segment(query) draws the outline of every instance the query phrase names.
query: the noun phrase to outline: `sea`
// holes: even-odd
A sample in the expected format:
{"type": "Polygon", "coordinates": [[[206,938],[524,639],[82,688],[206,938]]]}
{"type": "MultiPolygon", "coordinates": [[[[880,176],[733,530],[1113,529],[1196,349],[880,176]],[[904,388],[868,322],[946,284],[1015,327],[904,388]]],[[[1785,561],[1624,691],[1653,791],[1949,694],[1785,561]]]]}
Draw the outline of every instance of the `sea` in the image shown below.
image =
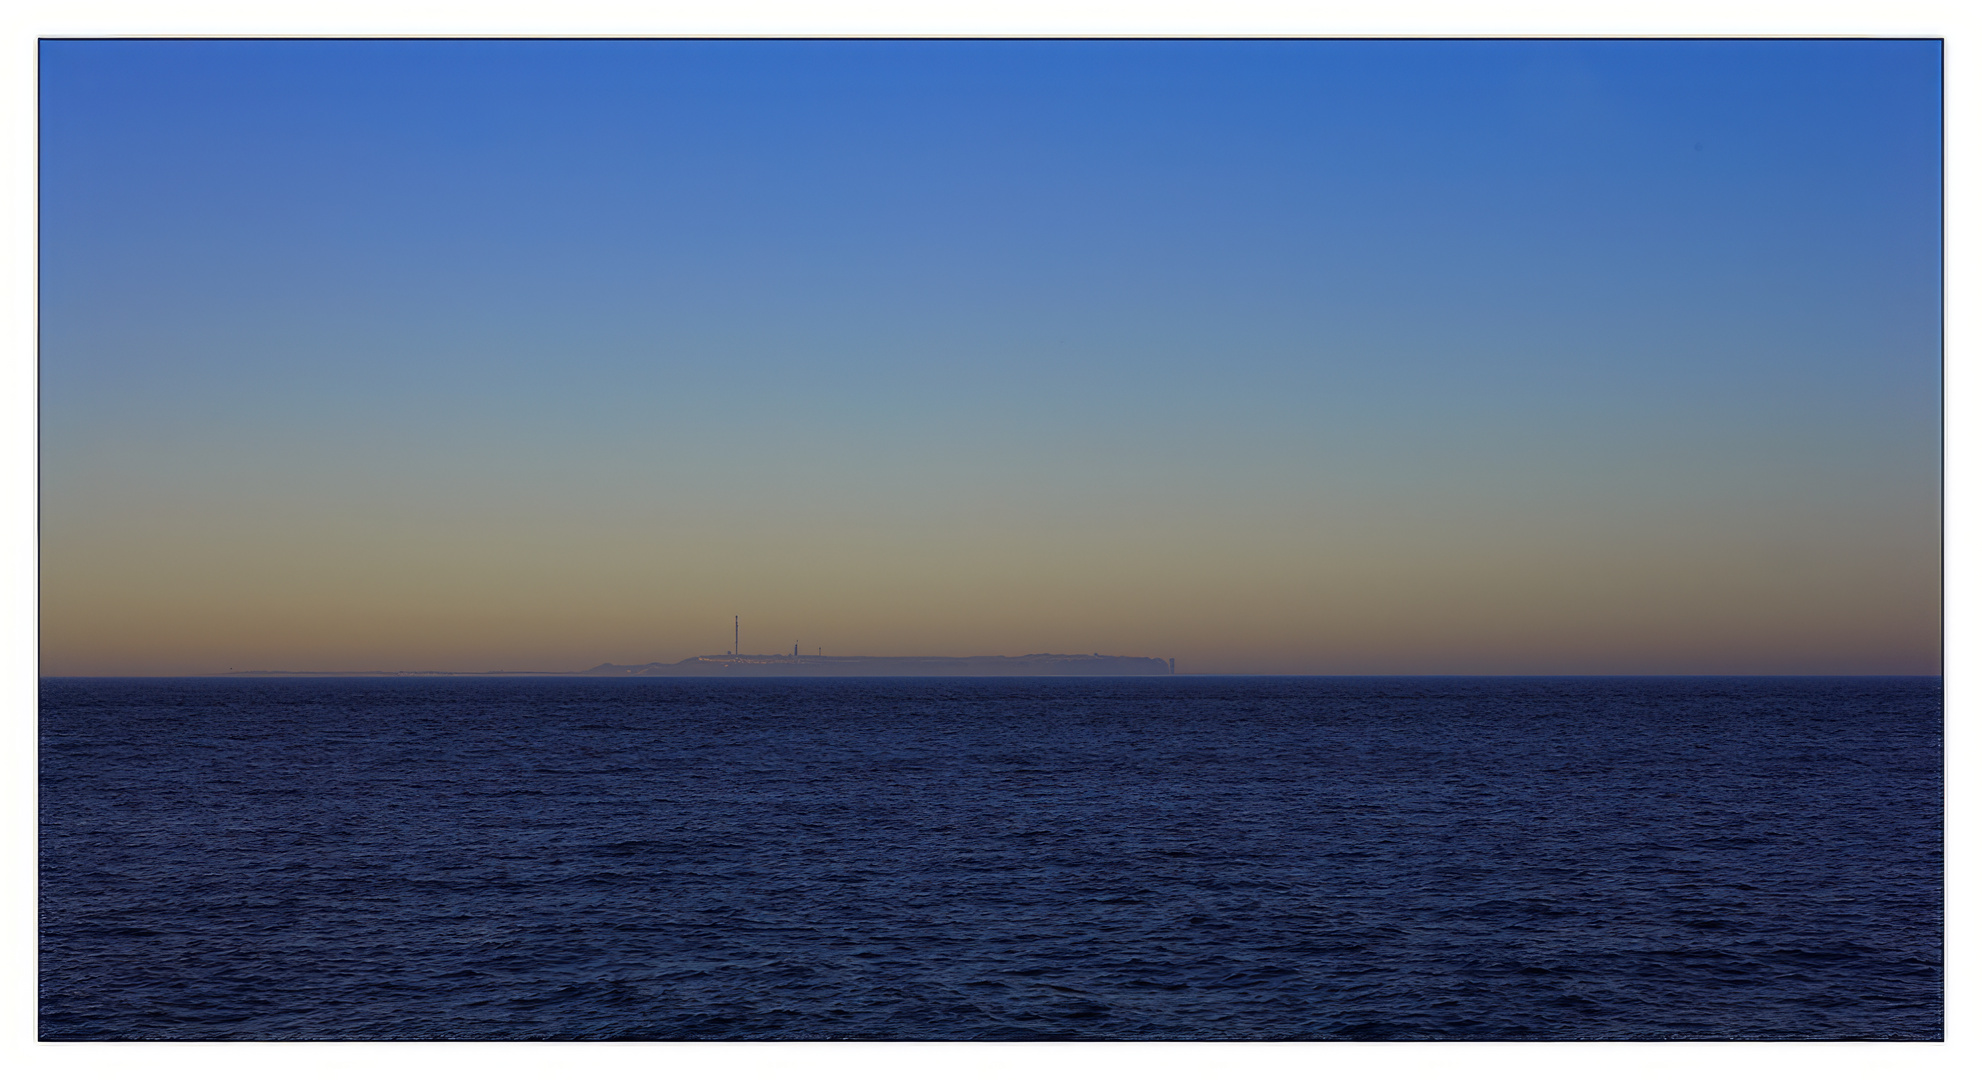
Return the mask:
{"type": "Polygon", "coordinates": [[[40,690],[39,1035],[48,1040],[1941,1040],[1943,805],[1942,688],[1939,678],[1175,678],[648,679],[508,678],[43,679],[40,690]]]}

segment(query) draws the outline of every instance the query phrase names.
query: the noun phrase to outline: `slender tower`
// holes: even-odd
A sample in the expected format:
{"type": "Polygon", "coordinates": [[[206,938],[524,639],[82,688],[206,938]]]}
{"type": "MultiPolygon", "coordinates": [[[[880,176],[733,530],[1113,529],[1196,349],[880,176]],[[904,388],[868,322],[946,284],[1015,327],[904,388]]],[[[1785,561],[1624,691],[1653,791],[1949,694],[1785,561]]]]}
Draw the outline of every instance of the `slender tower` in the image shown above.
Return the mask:
{"type": "Polygon", "coordinates": [[[732,655],[736,655],[740,647],[740,615],[733,617],[733,644],[732,655]]]}

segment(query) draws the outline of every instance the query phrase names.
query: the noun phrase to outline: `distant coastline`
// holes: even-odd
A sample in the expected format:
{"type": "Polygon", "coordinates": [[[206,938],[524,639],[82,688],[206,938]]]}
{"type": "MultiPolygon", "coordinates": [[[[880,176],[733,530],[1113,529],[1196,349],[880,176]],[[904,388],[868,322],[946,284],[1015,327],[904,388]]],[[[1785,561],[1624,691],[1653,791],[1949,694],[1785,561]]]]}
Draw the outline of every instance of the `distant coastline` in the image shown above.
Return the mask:
{"type": "Polygon", "coordinates": [[[474,676],[537,677],[833,677],[916,676],[1152,676],[1174,674],[1174,661],[1163,658],[1044,653],[1019,656],[898,656],[894,657],[763,654],[714,654],[695,656],[674,663],[620,664],[603,663],[590,669],[566,671],[505,671],[381,670],[357,671],[252,670],[215,673],[210,677],[405,677],[474,676]]]}

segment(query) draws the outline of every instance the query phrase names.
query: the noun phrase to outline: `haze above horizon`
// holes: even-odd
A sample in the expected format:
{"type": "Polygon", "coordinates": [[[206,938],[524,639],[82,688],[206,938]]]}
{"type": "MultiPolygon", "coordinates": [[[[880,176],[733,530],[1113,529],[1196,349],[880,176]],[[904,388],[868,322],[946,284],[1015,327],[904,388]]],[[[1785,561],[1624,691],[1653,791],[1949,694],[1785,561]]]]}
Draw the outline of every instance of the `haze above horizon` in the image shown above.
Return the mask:
{"type": "Polygon", "coordinates": [[[44,675],[186,674],[227,670],[559,670],[726,652],[740,610],[744,649],[894,656],[1076,653],[1183,658],[1188,670],[1332,674],[1932,674],[1941,671],[1941,46],[1931,41],[588,41],[240,41],[43,41],[40,56],[41,665],[44,675]]]}

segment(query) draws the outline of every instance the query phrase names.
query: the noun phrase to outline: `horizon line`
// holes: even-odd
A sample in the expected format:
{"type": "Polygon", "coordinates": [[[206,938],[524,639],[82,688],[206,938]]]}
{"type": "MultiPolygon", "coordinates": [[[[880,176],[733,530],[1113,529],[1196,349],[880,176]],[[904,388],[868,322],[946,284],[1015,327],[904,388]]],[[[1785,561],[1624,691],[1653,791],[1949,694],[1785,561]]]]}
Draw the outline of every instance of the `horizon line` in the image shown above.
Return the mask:
{"type": "MultiPolygon", "coordinates": [[[[1945,678],[1945,672],[1688,672],[1274,672],[1206,671],[1140,675],[1071,675],[1009,674],[956,675],[899,674],[856,676],[786,676],[790,678],[1108,678],[1322,678],[1349,679],[1653,679],[1771,678],[1790,679],[1850,678],[1945,678]]],[[[174,674],[38,674],[37,679],[197,679],[220,678],[473,678],[477,677],[623,679],[732,678],[740,677],[713,673],[698,675],[650,675],[601,673],[585,670],[505,670],[456,671],[432,669],[314,670],[253,669],[249,670],[174,674]]],[[[624,667],[672,666],[670,665],[618,665],[624,667]]]]}

